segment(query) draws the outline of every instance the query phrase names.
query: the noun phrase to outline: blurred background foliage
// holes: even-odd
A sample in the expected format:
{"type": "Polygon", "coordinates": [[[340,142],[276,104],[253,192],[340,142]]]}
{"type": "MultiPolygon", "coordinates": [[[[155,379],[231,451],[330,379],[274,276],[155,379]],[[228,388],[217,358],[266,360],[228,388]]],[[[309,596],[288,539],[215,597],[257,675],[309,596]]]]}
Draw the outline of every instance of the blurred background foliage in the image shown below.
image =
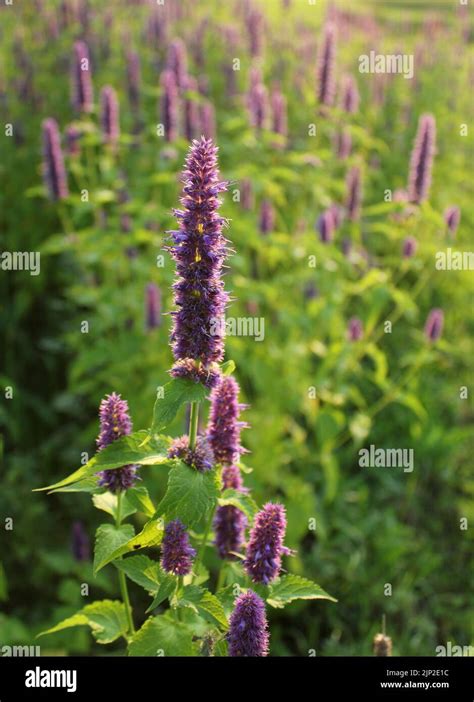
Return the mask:
{"type": "MultiPolygon", "coordinates": [[[[92,455],[98,429],[97,408],[105,393],[117,391],[128,400],[136,429],[149,426],[156,388],[165,382],[172,358],[168,344],[173,266],[163,247],[179,195],[178,177],[188,143],[182,134],[171,145],[158,136],[160,80],[170,40],[179,36],[187,45],[189,73],[199,80],[198,104],[214,104],[222,176],[231,182],[222,208],[233,250],[225,280],[233,298],[228,315],[265,318],[265,339],[228,336],[226,357],[235,359],[251,429],[245,432],[246,462],[254,470],[245,477],[258,502],[280,498],[288,509],[288,545],[298,551],[287,567],[312,578],[339,599],[338,604],[304,603],[271,615],[271,655],[367,655],[384,613],[396,655],[434,655],[438,643],[474,644],[472,598],[473,496],[472,398],[460,399],[460,386],[472,387],[472,271],[436,271],[434,254],[450,245],[468,250],[474,225],[472,175],[472,16],[451,2],[365,1],[334,3],[273,0],[246,2],[155,2],[33,1],[1,7],[0,101],[4,122],[13,124],[13,137],[2,136],[0,205],[1,251],[41,251],[41,274],[0,272],[1,388],[13,387],[13,398],[0,402],[3,454],[0,518],[13,518],[13,531],[0,529],[0,643],[34,643],[34,635],[82,606],[79,583],[89,582],[92,598],[116,595],[115,572],[92,577],[90,561],[76,561],[71,550],[73,522],[81,521],[91,536],[100,519],[85,496],[32,494],[32,488],[49,483],[78,467],[84,452],[92,455]],[[70,64],[73,42],[81,37],[90,47],[96,106],[101,86],[111,83],[119,94],[121,135],[116,154],[102,146],[97,112],[79,121],[70,104],[70,64]],[[338,25],[337,79],[348,73],[356,78],[362,101],[356,115],[317,113],[315,71],[321,29],[328,16],[338,25]],[[436,115],[437,149],[430,201],[408,215],[399,204],[384,201],[384,192],[406,187],[409,158],[419,116],[426,111],[436,115]],[[63,132],[70,123],[83,131],[80,156],[66,157],[70,194],[66,202],[50,203],[41,182],[41,120],[55,116],[63,132]],[[277,83],[288,100],[288,141],[280,150],[268,129],[257,135],[249,123],[245,101],[250,72],[257,60],[268,88],[277,83]],[[318,216],[332,203],[344,204],[346,171],[355,164],[364,169],[362,220],[342,223],[334,242],[323,245],[314,229],[318,216]],[[415,77],[359,74],[358,56],[369,51],[414,53],[415,77]],[[414,448],[415,471],[358,467],[358,450],[368,446],[414,448]],[[139,120],[127,101],[126,53],[139,52],[142,77],[139,120]],[[150,281],[160,286],[163,317],[158,328],[146,330],[145,290],[150,281]],[[245,17],[251,8],[264,15],[262,57],[252,59],[245,17]],[[422,332],[425,320],[433,306],[445,310],[445,327],[441,341],[429,346],[422,332]],[[336,159],[333,140],[341,123],[351,130],[353,148],[348,160],[336,159]],[[463,213],[455,245],[446,237],[443,210],[457,204],[463,213]],[[258,231],[262,200],[271,200],[276,216],[272,233],[258,231]],[[347,340],[347,322],[353,315],[363,320],[364,337],[355,343],[347,340]],[[246,178],[251,182],[253,205],[245,210],[235,196],[246,178]],[[408,235],[419,240],[417,255],[403,260],[400,247],[408,235]],[[384,321],[393,321],[392,334],[384,334],[384,321]],[[352,254],[342,252],[346,240],[352,241],[352,254]],[[460,137],[461,124],[469,124],[469,135],[460,137]],[[230,72],[235,57],[240,58],[240,70],[230,72]],[[392,596],[383,595],[386,583],[392,584],[392,596]],[[459,529],[464,516],[470,528],[459,529]]],[[[72,630],[42,644],[42,652],[103,653],[85,631],[72,630]]],[[[146,472],[146,486],[157,496],[164,488],[159,469],[146,472]]],[[[175,435],[185,431],[182,415],[172,428],[175,435]]],[[[138,587],[131,596],[138,609],[141,595],[138,587]]]]}

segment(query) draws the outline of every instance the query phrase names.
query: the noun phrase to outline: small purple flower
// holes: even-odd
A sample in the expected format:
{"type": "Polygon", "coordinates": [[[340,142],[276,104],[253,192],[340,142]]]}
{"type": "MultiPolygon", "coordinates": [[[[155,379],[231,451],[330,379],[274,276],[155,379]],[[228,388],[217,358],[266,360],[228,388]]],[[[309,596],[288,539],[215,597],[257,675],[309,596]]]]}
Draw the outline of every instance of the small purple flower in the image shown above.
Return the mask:
{"type": "MultiPolygon", "coordinates": [[[[116,440],[131,433],[132,423],[129,414],[128,404],[126,400],[122,400],[119,394],[113,393],[102,399],[99,411],[100,423],[100,431],[97,441],[98,451],[102,450],[116,440]]],[[[120,492],[134,486],[137,479],[137,467],[132,464],[115,469],[105,470],[98,473],[99,479],[98,484],[114,493],[120,492]]]]}
{"type": "Polygon", "coordinates": [[[272,203],[266,199],[261,202],[259,229],[262,234],[267,234],[271,233],[274,229],[275,223],[275,214],[274,209],[272,203]]]}
{"type": "Polygon", "coordinates": [[[344,160],[350,156],[352,148],[352,139],[350,131],[347,129],[342,129],[336,133],[335,146],[338,159],[344,160]]]}
{"type": "Polygon", "coordinates": [[[325,28],[318,59],[317,82],[317,96],[319,104],[330,106],[333,104],[335,91],[334,74],[335,52],[336,37],[335,26],[329,23],[325,28]]]}
{"type": "Polygon", "coordinates": [[[343,110],[348,113],[356,113],[358,109],[360,99],[357,84],[352,76],[349,75],[345,77],[342,87],[341,104],[343,110]]]}
{"type": "Polygon", "coordinates": [[[248,178],[244,178],[241,183],[241,205],[244,210],[250,210],[253,208],[254,204],[253,190],[251,180],[248,178]]]}
{"type": "Polygon", "coordinates": [[[230,627],[227,635],[229,656],[234,657],[264,657],[268,655],[269,649],[269,634],[264,601],[250,589],[238,596],[235,602],[235,607],[230,617],[230,627]]]}
{"type": "Polygon", "coordinates": [[[359,167],[353,167],[349,172],[346,181],[347,194],[346,205],[348,218],[352,221],[356,221],[360,218],[361,198],[361,173],[359,167]]]}
{"type": "Polygon", "coordinates": [[[52,118],[48,118],[43,121],[42,126],[43,150],[43,177],[51,200],[56,201],[67,197],[69,193],[66,173],[63,155],[61,148],[59,130],[57,122],[52,118]]]}
{"type": "Polygon", "coordinates": [[[101,93],[101,125],[103,137],[105,142],[113,146],[117,144],[120,132],[119,119],[119,106],[116,92],[113,87],[107,85],[102,88],[101,93]]]}
{"type": "Polygon", "coordinates": [[[174,75],[176,85],[180,91],[185,88],[187,76],[187,53],[185,43],[180,39],[175,39],[169,44],[167,59],[167,69],[171,71],[174,75]]]}
{"type": "Polygon", "coordinates": [[[253,581],[267,584],[276,578],[280,571],[282,554],[288,552],[283,545],[286,527],[285,507],[281,504],[267,503],[256,516],[247,547],[246,556],[244,563],[244,568],[253,581]]]}
{"type": "Polygon", "coordinates": [[[274,90],[271,96],[272,120],[272,129],[275,133],[285,137],[287,136],[287,102],[285,96],[278,90],[274,90]]]}
{"type": "Polygon", "coordinates": [[[146,288],[146,329],[150,331],[160,326],[160,319],[161,299],[160,290],[157,285],[153,283],[149,283],[146,288]]]}
{"type": "Polygon", "coordinates": [[[173,440],[168,450],[168,458],[178,458],[192,468],[202,473],[206,472],[212,469],[215,461],[211,448],[207,439],[202,436],[198,436],[194,450],[189,448],[189,438],[186,434],[173,440]]]}
{"type": "Polygon", "coordinates": [[[87,44],[83,41],[75,41],[74,48],[73,59],[71,73],[72,97],[72,104],[76,111],[87,113],[92,111],[93,107],[93,91],[91,77],[89,50],[87,44]]]}
{"type": "Polygon", "coordinates": [[[328,209],[322,213],[318,219],[317,223],[317,227],[321,241],[324,243],[329,243],[333,240],[335,227],[334,212],[330,209],[328,209]]]}
{"type": "Polygon", "coordinates": [[[161,75],[160,79],[161,93],[161,117],[164,128],[165,136],[166,141],[171,142],[176,139],[178,130],[178,93],[175,76],[173,72],[169,70],[164,70],[161,75]]]}
{"type": "Polygon", "coordinates": [[[404,258],[410,258],[415,255],[418,247],[418,242],[414,237],[410,236],[403,241],[402,252],[404,258]]]}
{"type": "Polygon", "coordinates": [[[268,96],[266,86],[262,83],[258,83],[252,86],[248,95],[248,107],[251,125],[257,130],[260,131],[266,126],[268,110],[268,96]]]}
{"type": "Polygon", "coordinates": [[[140,100],[141,71],[139,54],[135,51],[130,51],[127,55],[127,87],[130,106],[133,112],[138,112],[139,108],[140,100]]]}
{"type": "Polygon", "coordinates": [[[196,555],[195,549],[190,545],[189,536],[184,525],[178,518],[167,523],[165,527],[165,532],[162,543],[161,566],[165,572],[178,576],[184,576],[189,574],[192,570],[193,560],[196,555]]]}
{"type": "Polygon", "coordinates": [[[214,365],[222,360],[224,352],[224,326],[214,322],[223,317],[228,300],[222,277],[222,269],[227,253],[227,242],[222,233],[226,220],[217,214],[220,205],[219,194],[227,188],[227,184],[220,181],[217,163],[217,150],[212,141],[203,137],[198,141],[193,141],[189,151],[183,176],[184,184],[182,202],[183,209],[173,211],[179,222],[179,229],[171,232],[174,243],[169,250],[176,263],[177,279],[173,285],[176,311],[172,312],[173,322],[171,339],[174,356],[177,362],[171,371],[172,376],[185,377],[191,358],[197,365],[203,375],[213,373],[214,365]]]}
{"type": "Polygon", "coordinates": [[[245,18],[247,33],[248,31],[250,53],[252,57],[258,57],[262,55],[263,51],[264,21],[264,16],[258,9],[252,8],[246,14],[245,18]]]}
{"type": "Polygon", "coordinates": [[[199,112],[200,118],[200,131],[203,136],[208,139],[215,139],[216,129],[215,111],[212,103],[208,100],[201,104],[199,112]]]}
{"type": "Polygon", "coordinates": [[[212,363],[205,367],[197,361],[190,358],[178,359],[173,366],[171,373],[172,377],[177,378],[182,378],[187,380],[191,380],[196,383],[200,383],[209,388],[215,387],[220,380],[221,376],[220,370],[218,364],[212,363]]]}
{"type": "Polygon", "coordinates": [[[419,204],[428,198],[431,183],[433,159],[435,154],[436,124],[434,116],[430,114],[425,114],[420,117],[416,136],[410,162],[409,181],[409,201],[419,204]]]}
{"type": "Polygon", "coordinates": [[[460,223],[461,213],[459,207],[455,206],[451,206],[445,209],[444,218],[449,234],[453,237],[455,236],[460,223]]]}
{"type": "Polygon", "coordinates": [[[82,522],[78,521],[73,522],[72,535],[72,552],[76,561],[86,561],[90,559],[90,540],[82,522]]]}
{"type": "Polygon", "coordinates": [[[436,342],[440,337],[442,332],[444,321],[444,314],[442,309],[438,308],[433,308],[430,312],[426,321],[424,330],[426,339],[431,342],[436,342]]]}
{"type": "Polygon", "coordinates": [[[360,319],[356,317],[352,317],[349,321],[347,331],[347,337],[349,341],[354,342],[358,341],[362,338],[363,334],[363,324],[360,319]]]}
{"type": "Polygon", "coordinates": [[[238,398],[240,389],[236,380],[230,376],[224,376],[211,393],[211,404],[209,420],[207,431],[207,437],[215,458],[216,462],[229,466],[235,463],[245,451],[240,442],[240,434],[242,429],[248,426],[245,422],[239,421],[240,412],[247,406],[239,403],[238,398]]]}

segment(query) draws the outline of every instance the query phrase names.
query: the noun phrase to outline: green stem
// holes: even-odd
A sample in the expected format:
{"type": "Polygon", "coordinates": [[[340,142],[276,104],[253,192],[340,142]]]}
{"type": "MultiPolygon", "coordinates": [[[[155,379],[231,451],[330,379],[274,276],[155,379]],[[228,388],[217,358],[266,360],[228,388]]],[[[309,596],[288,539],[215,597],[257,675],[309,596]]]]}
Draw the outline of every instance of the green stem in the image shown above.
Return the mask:
{"type": "Polygon", "coordinates": [[[195,577],[196,575],[197,577],[198,567],[202,562],[204,553],[206,547],[210,532],[215,511],[215,507],[211,511],[208,521],[206,524],[201,543],[194,566],[195,577]]]}
{"type": "Polygon", "coordinates": [[[220,590],[224,585],[225,580],[226,576],[226,568],[225,564],[224,564],[221,569],[218,576],[216,587],[216,592],[220,590]]]}
{"type": "MultiPolygon", "coordinates": [[[[135,634],[135,630],[133,620],[131,607],[125,573],[119,569],[119,581],[122,598],[125,608],[125,609],[129,632],[133,635],[135,634]]],[[[121,524],[122,492],[118,492],[117,497],[116,522],[116,527],[119,528],[121,524]]]]}
{"type": "Polygon", "coordinates": [[[195,448],[197,436],[199,415],[199,402],[191,402],[190,412],[189,431],[189,447],[192,451],[195,448]]]}

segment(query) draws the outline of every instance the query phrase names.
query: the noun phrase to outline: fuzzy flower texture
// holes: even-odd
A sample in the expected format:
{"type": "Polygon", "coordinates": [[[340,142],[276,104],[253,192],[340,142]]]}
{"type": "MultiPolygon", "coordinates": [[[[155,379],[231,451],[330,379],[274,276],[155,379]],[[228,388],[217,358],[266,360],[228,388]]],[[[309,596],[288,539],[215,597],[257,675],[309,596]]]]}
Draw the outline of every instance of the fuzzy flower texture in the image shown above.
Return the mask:
{"type": "MultiPolygon", "coordinates": [[[[99,412],[100,420],[100,432],[97,441],[98,451],[102,450],[120,437],[130,434],[132,428],[132,424],[129,414],[128,404],[126,400],[122,400],[120,394],[112,393],[104,398],[101,403],[99,412]]],[[[105,487],[113,493],[117,493],[129,489],[135,485],[137,479],[137,466],[128,465],[120,468],[101,471],[99,475],[99,486],[105,487]]]]}
{"type": "Polygon", "coordinates": [[[190,545],[189,536],[183,523],[178,518],[168,523],[165,528],[165,533],[162,544],[162,550],[161,563],[163,570],[177,576],[183,576],[191,573],[193,560],[196,555],[195,549],[190,545]]]}
{"type": "Polygon", "coordinates": [[[281,504],[267,503],[257,515],[251,532],[244,563],[244,567],[247,573],[254,582],[267,585],[278,576],[281,569],[282,554],[288,554],[289,550],[283,546],[286,527],[285,507],[281,504]]]}
{"type": "Polygon", "coordinates": [[[183,176],[184,184],[182,201],[183,209],[174,211],[179,223],[179,229],[171,232],[174,243],[169,249],[176,263],[177,279],[173,286],[177,310],[172,313],[173,323],[171,338],[173,351],[176,362],[171,371],[172,377],[184,377],[200,381],[211,388],[219,379],[217,364],[223,359],[224,345],[222,325],[216,323],[224,313],[228,298],[222,278],[222,268],[227,252],[227,243],[221,231],[226,221],[217,214],[220,204],[219,193],[226,190],[227,184],[219,181],[217,162],[217,149],[211,140],[203,137],[192,142],[183,176]]]}
{"type": "Polygon", "coordinates": [[[230,624],[228,636],[229,656],[234,657],[263,657],[268,655],[269,634],[264,602],[253,590],[248,590],[236,599],[235,607],[230,618],[230,624]]]}

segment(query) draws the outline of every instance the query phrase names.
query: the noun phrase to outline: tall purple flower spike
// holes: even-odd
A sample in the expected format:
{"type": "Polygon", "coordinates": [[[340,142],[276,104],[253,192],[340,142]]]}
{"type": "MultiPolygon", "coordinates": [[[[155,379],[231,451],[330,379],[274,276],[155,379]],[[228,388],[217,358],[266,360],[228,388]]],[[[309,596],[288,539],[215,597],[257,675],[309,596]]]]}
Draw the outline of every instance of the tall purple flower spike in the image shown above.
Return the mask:
{"type": "Polygon", "coordinates": [[[231,376],[225,376],[211,392],[211,404],[207,435],[208,440],[213,451],[216,462],[229,466],[237,462],[245,451],[240,442],[241,430],[249,425],[239,420],[241,411],[247,406],[238,402],[240,388],[236,380],[231,376]]]}
{"type": "Polygon", "coordinates": [[[161,75],[160,79],[161,93],[161,117],[164,128],[165,136],[166,141],[171,142],[176,139],[178,131],[178,91],[174,73],[169,70],[164,70],[161,75]]]}
{"type": "MultiPolygon", "coordinates": [[[[272,120],[272,130],[279,135],[286,137],[287,135],[287,102],[285,97],[279,90],[275,90],[271,96],[272,120]]],[[[283,145],[279,144],[280,148],[283,145]]]]}
{"type": "Polygon", "coordinates": [[[161,565],[164,571],[177,576],[184,576],[190,573],[192,569],[193,560],[196,555],[195,549],[190,545],[189,536],[183,523],[178,518],[166,524],[161,549],[162,547],[161,565]]]}
{"type": "MultiPolygon", "coordinates": [[[[215,542],[220,558],[230,560],[238,558],[233,554],[238,553],[244,543],[245,537],[245,531],[247,524],[247,519],[244,513],[239,509],[232,505],[225,505],[218,507],[213,524],[215,535],[215,542]]],[[[223,489],[233,489],[239,492],[246,492],[243,483],[239,467],[235,465],[223,467],[222,475],[223,489]]]]}
{"type": "Polygon", "coordinates": [[[185,88],[187,77],[187,53],[185,43],[180,39],[175,39],[169,44],[167,59],[167,69],[171,71],[174,75],[176,84],[179,90],[181,90],[185,88]]]}
{"type": "Polygon", "coordinates": [[[360,98],[356,80],[351,76],[349,75],[345,77],[342,85],[341,98],[341,106],[344,111],[352,114],[357,112],[358,110],[360,98]]]}
{"type": "Polygon", "coordinates": [[[182,201],[183,209],[173,211],[179,223],[179,229],[171,232],[174,243],[169,250],[176,263],[177,278],[173,286],[176,311],[172,312],[173,324],[171,335],[172,348],[176,362],[170,375],[200,380],[210,387],[219,379],[217,364],[222,360],[224,352],[224,327],[219,322],[223,317],[228,299],[222,278],[222,269],[227,253],[227,242],[222,233],[226,220],[217,214],[220,205],[219,194],[227,189],[227,184],[220,181],[217,160],[217,149],[211,140],[203,137],[199,141],[194,140],[189,150],[183,175],[184,184],[182,201]]]}
{"type": "Polygon", "coordinates": [[[227,636],[229,657],[264,657],[268,655],[269,649],[269,635],[264,602],[253,590],[248,590],[236,599],[234,609],[230,617],[230,626],[227,636]]]}
{"type": "Polygon", "coordinates": [[[441,335],[444,323],[444,314],[442,309],[438,308],[433,308],[430,312],[426,321],[425,326],[424,332],[426,337],[428,341],[433,342],[437,341],[441,335]]]}
{"type": "Polygon", "coordinates": [[[352,137],[350,131],[344,128],[337,132],[335,142],[337,157],[342,160],[348,158],[351,153],[352,145],[352,137]]]}
{"type": "Polygon", "coordinates": [[[251,125],[257,130],[261,130],[266,126],[268,113],[268,95],[266,87],[261,81],[254,83],[253,81],[254,77],[258,77],[258,71],[251,71],[251,84],[247,99],[247,101],[251,125]]]}
{"type": "Polygon", "coordinates": [[[102,88],[101,93],[101,125],[104,141],[112,146],[116,145],[120,135],[119,116],[119,106],[116,92],[113,87],[107,85],[102,88]]]}
{"type": "Polygon", "coordinates": [[[146,329],[149,331],[160,326],[160,318],[161,296],[159,287],[153,283],[149,283],[146,288],[146,329]]]}
{"type": "Polygon", "coordinates": [[[139,54],[135,51],[130,51],[127,55],[127,87],[130,106],[133,112],[138,112],[139,108],[140,100],[141,70],[139,54]]]}
{"type": "Polygon", "coordinates": [[[43,177],[51,200],[56,201],[67,197],[69,193],[63,155],[61,148],[59,130],[57,122],[52,118],[47,118],[42,124],[43,156],[43,177]]]}
{"type": "Polygon", "coordinates": [[[347,191],[346,208],[348,218],[352,221],[356,221],[360,218],[361,198],[361,173],[359,167],[353,167],[348,174],[346,182],[347,191]]]}
{"type": "Polygon", "coordinates": [[[334,239],[335,223],[334,213],[332,209],[328,209],[322,213],[318,219],[317,224],[317,228],[319,233],[320,239],[323,243],[329,243],[334,239]]]}
{"type": "Polygon", "coordinates": [[[213,105],[211,101],[208,100],[201,104],[199,113],[200,115],[201,134],[208,139],[215,139],[216,127],[215,110],[213,105]]]}
{"type": "Polygon", "coordinates": [[[455,206],[449,206],[444,212],[444,218],[449,234],[453,237],[455,236],[460,223],[461,213],[459,207],[455,206]]]}
{"type": "Polygon", "coordinates": [[[259,229],[262,234],[267,234],[271,233],[274,229],[275,223],[275,212],[272,203],[266,199],[261,202],[260,214],[259,229]]]}
{"type": "Polygon", "coordinates": [[[317,79],[317,96],[319,104],[329,106],[333,105],[335,90],[334,70],[335,56],[336,36],[335,25],[329,24],[325,27],[318,58],[317,79]]]}
{"type": "Polygon", "coordinates": [[[433,161],[435,152],[436,132],[436,124],[434,116],[430,114],[425,114],[420,117],[416,136],[410,162],[409,181],[408,192],[410,201],[418,204],[427,199],[431,185],[433,161]]]}
{"type": "Polygon", "coordinates": [[[418,247],[418,242],[414,237],[410,236],[404,239],[402,247],[402,253],[404,258],[410,258],[415,255],[418,247]]]}
{"type": "Polygon", "coordinates": [[[349,321],[347,331],[347,337],[349,341],[353,342],[357,341],[361,339],[363,335],[363,324],[361,320],[356,317],[352,317],[349,321]]]}
{"type": "Polygon", "coordinates": [[[283,545],[286,527],[286,516],[284,506],[280,504],[268,503],[257,513],[248,543],[244,565],[245,570],[253,582],[267,584],[276,578],[280,573],[282,555],[290,552],[283,545]]]}
{"type": "MultiPolygon", "coordinates": [[[[97,441],[98,451],[102,450],[116,440],[131,433],[132,423],[129,414],[128,404],[126,400],[122,400],[120,394],[112,393],[102,400],[99,411],[100,423],[100,431],[97,441]]],[[[99,472],[99,479],[98,484],[114,493],[126,490],[134,486],[137,480],[137,467],[133,465],[128,465],[123,467],[99,472]]]]}
{"type": "Polygon", "coordinates": [[[72,104],[76,111],[88,113],[92,111],[93,107],[93,92],[89,51],[87,44],[83,41],[76,41],[74,45],[73,59],[71,72],[72,104]]]}

